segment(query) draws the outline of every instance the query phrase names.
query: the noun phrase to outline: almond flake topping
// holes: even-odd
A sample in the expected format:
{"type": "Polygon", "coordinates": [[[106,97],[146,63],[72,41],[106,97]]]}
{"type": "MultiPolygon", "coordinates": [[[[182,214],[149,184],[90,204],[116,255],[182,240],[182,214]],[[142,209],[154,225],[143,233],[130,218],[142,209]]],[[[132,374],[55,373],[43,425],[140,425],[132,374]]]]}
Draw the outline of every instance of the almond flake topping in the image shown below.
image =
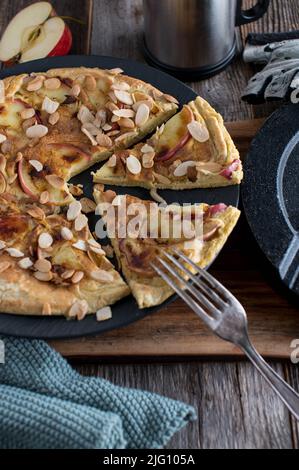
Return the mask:
{"type": "Polygon", "coordinates": [[[187,161],[180,164],[175,168],[174,172],[174,176],[177,177],[182,177],[187,175],[188,169],[189,168],[195,166],[196,166],[196,162],[192,161],[187,161]]]}
{"type": "Polygon", "coordinates": [[[144,154],[143,153],[142,160],[142,166],[147,169],[151,168],[154,166],[154,162],[155,152],[149,152],[144,154]]]}
{"type": "Polygon", "coordinates": [[[126,91],[120,90],[114,90],[115,95],[118,100],[119,101],[124,104],[131,106],[134,104],[131,94],[126,91]]]}
{"type": "Polygon", "coordinates": [[[147,144],[146,144],[141,148],[141,152],[144,153],[149,153],[154,152],[154,148],[151,146],[147,144]]]}
{"type": "Polygon", "coordinates": [[[4,249],[6,247],[6,243],[4,241],[0,240],[0,250],[4,249]]]}
{"type": "Polygon", "coordinates": [[[51,304],[47,302],[43,304],[42,315],[51,315],[52,311],[51,304]]]}
{"type": "Polygon", "coordinates": [[[40,89],[43,85],[44,77],[38,76],[37,76],[28,83],[27,87],[27,91],[36,91],[40,90],[40,89]]]}
{"type": "Polygon", "coordinates": [[[11,265],[9,262],[5,261],[6,262],[1,262],[0,265],[0,273],[1,273],[5,271],[12,266],[11,265]]]}
{"type": "Polygon", "coordinates": [[[63,227],[61,230],[61,234],[62,238],[69,241],[73,239],[73,234],[71,230],[67,227],[63,227]]]}
{"type": "Polygon", "coordinates": [[[23,110],[22,111],[20,114],[22,119],[25,120],[32,118],[35,116],[35,110],[32,108],[27,108],[23,110]]]}
{"type": "Polygon", "coordinates": [[[80,213],[82,208],[81,203],[78,201],[73,201],[69,206],[67,213],[67,219],[70,221],[72,221],[76,219],[80,213]]]}
{"type": "Polygon", "coordinates": [[[48,134],[48,129],[46,126],[38,124],[35,125],[30,127],[26,130],[26,136],[31,139],[35,139],[36,138],[38,139],[43,137],[48,134]]]}
{"type": "Polygon", "coordinates": [[[174,97],[168,94],[164,94],[163,97],[165,99],[169,102],[172,103],[179,104],[178,100],[174,97]]]}
{"type": "Polygon", "coordinates": [[[95,78],[93,76],[89,75],[87,75],[85,79],[85,85],[87,90],[90,91],[95,91],[97,87],[97,83],[95,78]]]}
{"type": "Polygon", "coordinates": [[[126,163],[126,164],[128,171],[134,175],[137,175],[141,173],[142,169],[141,163],[140,162],[135,156],[131,155],[127,158],[126,163]]]}
{"type": "Polygon", "coordinates": [[[97,142],[89,131],[83,126],[82,125],[81,130],[88,138],[93,146],[97,146],[97,142]]]}
{"type": "Polygon", "coordinates": [[[65,280],[69,279],[74,275],[75,271],[76,270],[66,270],[61,274],[61,278],[65,280]]]}
{"type": "Polygon", "coordinates": [[[87,122],[92,122],[94,119],[94,117],[90,110],[84,105],[81,105],[81,106],[77,115],[77,117],[82,123],[83,124],[87,122]]]}
{"type": "Polygon", "coordinates": [[[108,320],[112,318],[112,312],[111,307],[108,306],[98,310],[96,313],[96,318],[98,322],[104,321],[108,320]]]}
{"type": "Polygon", "coordinates": [[[45,213],[44,212],[41,208],[37,207],[33,207],[33,208],[27,210],[27,213],[32,217],[36,219],[43,219],[45,217],[45,213]]]}
{"type": "Polygon", "coordinates": [[[61,81],[57,78],[49,78],[44,81],[44,87],[48,90],[55,90],[59,89],[61,85],[61,81]]]}
{"type": "Polygon", "coordinates": [[[118,143],[136,136],[136,132],[129,132],[122,134],[122,135],[115,139],[115,143],[118,143]]]}
{"type": "Polygon", "coordinates": [[[5,101],[5,88],[4,81],[2,80],[0,80],[0,104],[3,104],[5,101]]]}
{"type": "Polygon", "coordinates": [[[123,81],[119,82],[115,82],[111,87],[112,90],[118,90],[129,91],[131,87],[130,86],[129,84],[123,81]]]}
{"type": "Polygon", "coordinates": [[[40,196],[40,199],[39,200],[41,204],[47,204],[49,202],[50,196],[48,192],[49,191],[43,191],[40,196]]]}
{"type": "Polygon", "coordinates": [[[104,130],[102,131],[109,132],[111,129],[112,131],[112,126],[109,124],[104,124],[106,125],[103,125],[102,129],[104,130]]]}
{"type": "Polygon", "coordinates": [[[71,94],[75,97],[78,97],[79,96],[81,92],[81,88],[79,84],[75,84],[72,88],[71,90],[71,94]]]}
{"type": "Polygon", "coordinates": [[[74,226],[75,230],[79,232],[80,231],[87,226],[88,222],[88,220],[86,216],[84,214],[80,213],[75,220],[74,226]]]}
{"type": "Polygon", "coordinates": [[[86,129],[91,135],[96,136],[101,132],[93,123],[89,122],[88,122],[83,125],[84,129],[86,129]]]}
{"type": "Polygon", "coordinates": [[[145,104],[141,104],[138,108],[136,115],[135,120],[136,125],[139,127],[143,126],[148,120],[150,115],[150,111],[149,107],[145,104]]]}
{"type": "Polygon", "coordinates": [[[86,315],[88,312],[88,308],[89,310],[88,304],[86,300],[78,300],[74,302],[74,303],[71,307],[68,312],[68,316],[71,318],[76,318],[76,316],[78,320],[82,320],[86,315]]]}
{"type": "Polygon", "coordinates": [[[114,153],[109,159],[107,163],[107,166],[110,168],[114,168],[116,166],[117,162],[117,157],[114,153]]]}
{"type": "Polygon", "coordinates": [[[0,144],[1,144],[7,140],[7,138],[4,134],[0,134],[0,144]]]}
{"type": "Polygon", "coordinates": [[[82,207],[82,212],[86,214],[90,213],[95,212],[96,208],[96,203],[90,199],[86,197],[85,197],[81,199],[80,198],[80,202],[82,207]]]}
{"type": "Polygon", "coordinates": [[[81,251],[87,251],[87,249],[86,242],[83,240],[78,240],[76,243],[72,244],[73,247],[81,251]]]}
{"type": "Polygon", "coordinates": [[[107,71],[114,75],[116,75],[124,73],[124,70],[120,68],[114,68],[110,69],[107,71]]]}
{"type": "Polygon", "coordinates": [[[80,271],[76,271],[78,272],[75,272],[71,279],[71,281],[73,284],[77,284],[78,283],[82,280],[84,276],[84,272],[80,271]]]}
{"type": "Polygon", "coordinates": [[[59,111],[58,113],[56,110],[56,112],[50,115],[48,120],[49,124],[53,125],[53,126],[59,121],[60,117],[59,111]]]}
{"type": "Polygon", "coordinates": [[[40,281],[44,282],[48,282],[52,280],[53,276],[52,272],[48,272],[44,273],[44,272],[37,271],[33,273],[34,277],[40,281]]]}
{"type": "Polygon", "coordinates": [[[46,175],[45,178],[51,186],[57,189],[61,189],[65,186],[65,182],[64,179],[58,176],[53,174],[54,175],[46,175]]]}
{"type": "Polygon", "coordinates": [[[46,96],[43,101],[42,106],[42,110],[48,113],[49,114],[54,114],[57,110],[59,107],[60,103],[53,100],[52,100],[46,96]]]}
{"type": "Polygon", "coordinates": [[[201,143],[203,143],[209,140],[209,138],[210,138],[208,129],[202,124],[197,121],[193,120],[193,121],[189,123],[187,127],[192,137],[197,141],[201,143]]]}
{"type": "Polygon", "coordinates": [[[99,134],[96,138],[97,143],[102,147],[109,148],[113,145],[113,143],[110,137],[106,135],[102,134],[99,134]]]}
{"type": "Polygon", "coordinates": [[[48,273],[52,268],[51,262],[45,259],[41,258],[35,262],[34,267],[36,270],[44,273],[48,273]]]}
{"type": "Polygon", "coordinates": [[[128,118],[120,118],[119,122],[119,126],[128,129],[134,129],[136,127],[134,121],[132,119],[128,118]]]}
{"type": "Polygon", "coordinates": [[[91,278],[97,281],[106,282],[112,282],[114,279],[113,274],[109,272],[101,269],[97,269],[99,270],[93,271],[90,274],[91,278]]]}
{"type": "Polygon", "coordinates": [[[17,249],[13,248],[6,248],[5,251],[12,257],[19,258],[24,257],[24,253],[21,251],[17,249]]]}
{"type": "Polygon", "coordinates": [[[36,171],[39,172],[43,170],[43,167],[42,163],[41,163],[37,160],[29,160],[30,165],[35,168],[36,171]]]}
{"type": "Polygon", "coordinates": [[[131,109],[121,109],[113,111],[113,114],[119,117],[124,118],[131,118],[135,116],[135,112],[131,109]]]}
{"type": "Polygon", "coordinates": [[[51,235],[45,232],[40,235],[38,239],[38,244],[41,249],[46,249],[51,247],[53,243],[53,239],[51,235]]]}

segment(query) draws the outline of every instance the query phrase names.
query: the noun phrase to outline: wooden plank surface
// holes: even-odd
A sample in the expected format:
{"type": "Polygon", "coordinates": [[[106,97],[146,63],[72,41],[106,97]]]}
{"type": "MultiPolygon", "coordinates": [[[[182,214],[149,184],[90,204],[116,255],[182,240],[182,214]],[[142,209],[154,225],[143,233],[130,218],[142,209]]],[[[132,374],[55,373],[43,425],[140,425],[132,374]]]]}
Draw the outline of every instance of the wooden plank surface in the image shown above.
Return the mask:
{"type": "MultiPolygon", "coordinates": [[[[291,420],[279,400],[270,392],[268,387],[249,364],[241,362],[184,362],[168,364],[136,364],[136,357],[133,364],[121,365],[108,363],[108,357],[83,363],[75,363],[78,370],[87,375],[102,376],[120,385],[149,389],[193,404],[198,408],[199,420],[176,435],[168,448],[298,448],[299,436],[298,424],[291,420]]],[[[92,29],[91,52],[142,60],[139,44],[142,32],[142,0],[95,0],[91,16],[91,1],[56,0],[52,2],[59,13],[92,20],[86,23],[85,27],[71,24],[75,39],[73,49],[75,53],[89,52],[89,38],[92,29]]],[[[274,319],[278,312],[295,312],[295,308],[289,304],[282,289],[276,285],[272,273],[265,264],[257,251],[250,252],[245,242],[245,251],[238,251],[240,240],[253,244],[246,230],[238,230],[215,266],[215,274],[225,281],[230,277],[231,287],[237,294],[242,296],[242,301],[249,299],[250,306],[257,313],[256,322],[251,323],[252,332],[258,325],[259,316],[264,316],[269,324],[274,321],[273,330],[277,345],[279,333],[284,327],[281,322],[275,323],[274,319]],[[237,252],[237,259],[232,257],[237,252]]],[[[224,116],[227,121],[241,120],[267,116],[276,106],[271,105],[252,107],[240,102],[240,94],[253,71],[252,67],[243,64],[239,56],[228,69],[218,76],[202,82],[192,84],[195,90],[208,99],[224,116]]],[[[239,38],[240,44],[249,31],[275,31],[299,28],[298,0],[272,0],[268,15],[256,23],[242,28],[239,38]]],[[[0,34],[9,19],[24,5],[33,2],[29,0],[0,0],[0,34]]],[[[299,389],[299,378],[298,365],[290,365],[290,361],[282,363],[275,361],[274,365],[278,371],[287,377],[292,385],[299,389]]],[[[171,331],[176,320],[172,310],[167,310],[167,327],[171,331]]],[[[190,315],[177,304],[178,317],[190,315]]],[[[298,336],[298,323],[294,321],[294,338],[298,336]]],[[[118,361],[129,361],[120,354],[118,361]]],[[[124,332],[130,338],[129,330],[125,328],[124,332]]],[[[264,347],[262,337],[260,347],[264,347]]],[[[252,0],[248,0],[248,5],[252,4],[252,0]]]]}

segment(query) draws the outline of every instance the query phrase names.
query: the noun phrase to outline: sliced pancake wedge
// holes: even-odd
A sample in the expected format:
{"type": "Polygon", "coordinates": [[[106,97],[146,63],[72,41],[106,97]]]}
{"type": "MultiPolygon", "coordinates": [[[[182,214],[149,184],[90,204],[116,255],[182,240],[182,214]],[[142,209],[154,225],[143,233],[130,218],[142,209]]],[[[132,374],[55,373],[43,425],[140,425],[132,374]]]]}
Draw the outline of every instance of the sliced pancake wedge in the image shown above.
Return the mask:
{"type": "Polygon", "coordinates": [[[238,209],[220,204],[211,207],[206,204],[190,206],[176,206],[176,205],[160,207],[155,203],[130,196],[118,196],[112,191],[103,191],[101,187],[96,185],[94,191],[95,200],[99,204],[98,210],[106,219],[111,230],[111,220],[115,219],[115,232],[108,231],[115,253],[127,282],[138,304],[140,309],[159,305],[174,293],[157,274],[152,267],[152,263],[156,263],[158,256],[163,256],[166,252],[173,253],[173,249],[178,249],[202,268],[208,267],[221,250],[237,222],[240,214],[238,209]],[[188,225],[183,232],[176,232],[187,224],[188,225]],[[168,235],[164,233],[165,227],[169,227],[168,235]],[[136,217],[138,211],[138,222],[136,217]]]}

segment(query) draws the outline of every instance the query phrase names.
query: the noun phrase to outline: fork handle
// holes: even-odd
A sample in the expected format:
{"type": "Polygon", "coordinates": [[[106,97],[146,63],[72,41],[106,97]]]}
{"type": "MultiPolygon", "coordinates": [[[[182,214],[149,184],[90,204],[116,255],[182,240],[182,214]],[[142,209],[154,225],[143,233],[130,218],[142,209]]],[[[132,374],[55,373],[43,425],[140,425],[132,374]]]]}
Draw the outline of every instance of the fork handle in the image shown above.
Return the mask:
{"type": "Polygon", "coordinates": [[[270,385],[275,392],[281,399],[287,407],[297,420],[299,420],[299,394],[276,373],[266,362],[252,345],[249,339],[247,339],[239,345],[243,351],[253,364],[256,368],[262,375],[270,385]]]}

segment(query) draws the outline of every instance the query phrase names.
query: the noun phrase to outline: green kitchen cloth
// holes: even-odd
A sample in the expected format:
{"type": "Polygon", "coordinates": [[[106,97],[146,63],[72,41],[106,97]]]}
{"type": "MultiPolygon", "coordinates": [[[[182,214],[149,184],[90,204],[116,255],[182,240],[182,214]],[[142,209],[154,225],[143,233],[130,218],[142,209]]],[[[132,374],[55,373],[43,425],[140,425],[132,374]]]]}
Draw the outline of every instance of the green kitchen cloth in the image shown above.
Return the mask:
{"type": "Polygon", "coordinates": [[[4,343],[5,355],[4,364],[0,364],[0,449],[120,449],[163,448],[172,436],[190,421],[196,419],[195,410],[186,404],[148,392],[120,387],[100,378],[84,377],[71,368],[67,362],[44,341],[0,337],[4,343]]]}

